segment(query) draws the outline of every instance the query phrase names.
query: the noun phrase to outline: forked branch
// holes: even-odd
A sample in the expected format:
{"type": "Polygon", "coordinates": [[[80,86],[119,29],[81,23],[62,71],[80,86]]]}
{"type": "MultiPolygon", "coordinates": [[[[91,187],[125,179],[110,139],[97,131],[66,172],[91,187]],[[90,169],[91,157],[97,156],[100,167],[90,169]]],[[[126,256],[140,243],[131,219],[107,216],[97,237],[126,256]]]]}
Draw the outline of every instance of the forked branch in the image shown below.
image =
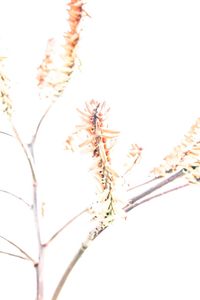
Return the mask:
{"type": "Polygon", "coordinates": [[[64,224],[57,232],[53,235],[52,236],[43,246],[45,246],[45,247],[49,245],[58,235],[72,223],[76,220],[79,218],[77,217],[79,217],[85,213],[88,212],[88,208],[87,208],[83,210],[76,215],[71,219],[64,224]]]}
{"type": "Polygon", "coordinates": [[[28,260],[27,257],[22,256],[12,253],[4,251],[2,251],[1,249],[0,254],[3,254],[18,258],[25,260],[28,260]]]}
{"type": "Polygon", "coordinates": [[[3,236],[0,235],[0,238],[4,240],[8,243],[10,244],[20,251],[26,258],[27,259],[33,263],[35,266],[36,262],[35,261],[28,253],[15,243],[8,239],[3,236]]]}
{"type": "Polygon", "coordinates": [[[184,175],[183,170],[180,170],[166,179],[165,179],[154,186],[150,188],[142,193],[132,198],[129,202],[124,208],[125,211],[133,204],[139,200],[159,189],[164,186],[170,183],[176,179],[179,178],[184,175]]]}
{"type": "Polygon", "coordinates": [[[168,190],[157,194],[150,197],[146,198],[143,200],[139,202],[136,202],[128,206],[125,210],[125,212],[128,212],[134,208],[138,206],[156,198],[164,195],[178,190],[189,186],[189,183],[188,183],[181,185],[168,190]]]}

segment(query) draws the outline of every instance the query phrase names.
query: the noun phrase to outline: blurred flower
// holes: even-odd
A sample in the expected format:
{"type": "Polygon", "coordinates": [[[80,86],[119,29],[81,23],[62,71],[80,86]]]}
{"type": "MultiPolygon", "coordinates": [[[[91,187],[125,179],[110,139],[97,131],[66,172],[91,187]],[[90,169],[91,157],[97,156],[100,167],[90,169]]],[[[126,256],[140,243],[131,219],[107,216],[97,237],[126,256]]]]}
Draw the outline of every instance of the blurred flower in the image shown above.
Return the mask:
{"type": "Polygon", "coordinates": [[[55,39],[49,39],[47,45],[45,56],[41,64],[38,69],[37,79],[41,94],[46,96],[52,98],[60,96],[63,92],[69,80],[74,69],[76,53],[76,47],[78,43],[80,36],[78,31],[78,27],[82,17],[83,13],[83,2],[76,0],[71,0],[68,4],[68,14],[69,16],[68,21],[69,27],[69,31],[65,33],[60,41],[56,41],[55,39]]]}

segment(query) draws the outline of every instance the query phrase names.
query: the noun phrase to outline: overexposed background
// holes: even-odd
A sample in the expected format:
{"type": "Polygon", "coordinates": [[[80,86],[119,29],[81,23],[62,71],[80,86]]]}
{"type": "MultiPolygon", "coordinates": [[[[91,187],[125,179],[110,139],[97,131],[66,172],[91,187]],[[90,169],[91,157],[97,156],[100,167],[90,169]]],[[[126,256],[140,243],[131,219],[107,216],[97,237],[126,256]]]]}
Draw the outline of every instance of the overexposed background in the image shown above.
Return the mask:
{"type": "MultiPolygon", "coordinates": [[[[86,17],[81,26],[82,30],[78,53],[80,67],[74,74],[62,99],[49,114],[38,137],[36,153],[40,200],[45,203],[45,216],[43,222],[43,235],[44,241],[69,218],[93,200],[93,190],[88,172],[88,162],[78,154],[72,154],[64,152],[64,141],[79,121],[75,108],[92,98],[105,101],[112,107],[110,116],[113,129],[122,131],[119,141],[119,164],[123,158],[123,154],[130,143],[137,143],[144,148],[143,159],[140,165],[129,179],[133,183],[146,179],[149,169],[159,164],[161,160],[180,140],[199,115],[200,79],[200,46],[199,35],[200,21],[199,17],[200,9],[198,1],[137,1],[91,0],[84,6],[91,18],[86,17]]],[[[195,186],[155,200],[138,208],[129,214],[128,220],[112,227],[90,247],[73,271],[60,299],[112,299],[117,298],[143,300],[191,299],[196,300],[200,298],[199,283],[200,278],[199,207],[199,187],[195,186]]],[[[12,95],[15,108],[14,119],[23,139],[28,142],[40,116],[47,104],[39,99],[35,81],[36,69],[41,62],[48,38],[57,37],[62,33],[67,15],[65,1],[50,1],[0,0],[0,55],[8,56],[10,77],[13,83],[12,95]]],[[[31,198],[31,182],[28,169],[18,146],[7,137],[1,135],[0,164],[0,188],[9,190],[22,196],[28,200],[31,198]]],[[[2,193],[0,216],[0,233],[21,245],[35,256],[36,250],[32,216],[24,206],[2,193]]],[[[55,284],[87,231],[87,220],[83,219],[76,225],[71,226],[48,251],[46,265],[46,283],[45,300],[49,300],[55,284]]],[[[0,260],[1,265],[0,280],[1,284],[0,298],[5,300],[16,299],[34,299],[34,273],[29,263],[1,255],[0,260]]],[[[6,130],[8,126],[2,119],[0,130],[6,130]]],[[[0,249],[11,249],[0,240],[0,249]]]]}

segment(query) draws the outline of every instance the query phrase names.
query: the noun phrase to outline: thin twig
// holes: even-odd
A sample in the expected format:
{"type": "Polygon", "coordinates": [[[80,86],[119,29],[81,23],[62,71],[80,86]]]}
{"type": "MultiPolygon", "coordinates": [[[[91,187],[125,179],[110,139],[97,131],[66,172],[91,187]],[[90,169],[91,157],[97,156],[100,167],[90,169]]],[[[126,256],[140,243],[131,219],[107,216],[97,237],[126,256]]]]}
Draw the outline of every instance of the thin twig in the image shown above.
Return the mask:
{"type": "Polygon", "coordinates": [[[40,128],[44,120],[51,109],[56,102],[57,102],[58,98],[57,98],[53,100],[47,108],[42,116],[39,121],[36,128],[35,133],[34,133],[32,138],[31,145],[34,145],[38,134],[40,128]]]}
{"type": "Polygon", "coordinates": [[[6,190],[0,189],[0,192],[5,193],[21,201],[30,208],[32,208],[32,205],[31,205],[22,198],[13,193],[6,190]]]}
{"type": "Polygon", "coordinates": [[[2,134],[13,138],[13,135],[3,131],[0,131],[0,134],[2,134]]]}
{"type": "Polygon", "coordinates": [[[88,211],[88,208],[87,208],[83,210],[76,215],[66,223],[53,235],[52,236],[43,246],[45,246],[45,247],[49,245],[63,230],[73,222],[79,217],[88,211]]]}
{"type": "Polygon", "coordinates": [[[132,190],[140,187],[150,183],[160,178],[156,177],[154,178],[153,178],[142,183],[128,188],[127,191],[128,192],[132,190]]]}
{"type": "Polygon", "coordinates": [[[8,252],[0,250],[0,254],[3,254],[11,256],[25,260],[27,260],[27,257],[25,257],[18,255],[8,252]]]}
{"type": "Polygon", "coordinates": [[[10,240],[0,235],[0,238],[4,240],[16,248],[24,255],[25,255],[25,256],[28,260],[32,261],[34,265],[36,264],[35,260],[26,252],[19,246],[10,240]]]}
{"type": "Polygon", "coordinates": [[[125,211],[129,206],[133,204],[137,201],[152,193],[158,189],[159,189],[164,186],[168,184],[178,178],[184,175],[183,171],[181,170],[180,170],[166,179],[165,179],[154,186],[150,188],[142,193],[132,198],[133,199],[129,200],[129,203],[124,207],[125,211]]]}
{"type": "Polygon", "coordinates": [[[157,194],[152,196],[145,199],[140,202],[133,203],[132,205],[128,206],[125,210],[125,212],[128,212],[134,208],[151,200],[164,195],[172,192],[189,186],[189,183],[187,183],[176,187],[163,192],[157,194]]]}

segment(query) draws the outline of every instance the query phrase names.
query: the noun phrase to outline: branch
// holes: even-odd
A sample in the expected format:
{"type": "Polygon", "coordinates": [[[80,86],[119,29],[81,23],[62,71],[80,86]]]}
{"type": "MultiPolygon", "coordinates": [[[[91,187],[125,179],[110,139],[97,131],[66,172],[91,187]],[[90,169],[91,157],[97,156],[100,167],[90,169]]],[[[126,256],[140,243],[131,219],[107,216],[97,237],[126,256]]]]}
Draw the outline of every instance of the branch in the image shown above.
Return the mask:
{"type": "Polygon", "coordinates": [[[5,136],[12,137],[13,139],[13,135],[3,131],[0,131],[0,134],[7,135],[5,136]]]}
{"type": "Polygon", "coordinates": [[[13,193],[9,192],[10,191],[0,189],[0,192],[5,193],[21,201],[30,208],[32,208],[32,205],[31,205],[22,198],[13,193]]]}
{"type": "Polygon", "coordinates": [[[57,300],[58,297],[69,275],[74,267],[85,251],[90,245],[92,241],[93,241],[109,226],[102,228],[101,224],[100,222],[99,226],[95,227],[89,234],[86,240],[82,244],[81,246],[71,261],[61,278],[54,292],[53,296],[51,300],[57,300]]]}
{"type": "Polygon", "coordinates": [[[49,245],[64,229],[79,217],[83,214],[88,211],[88,208],[84,209],[84,210],[80,212],[71,219],[65,224],[53,235],[52,236],[43,246],[45,246],[45,247],[49,245]]]}
{"type": "Polygon", "coordinates": [[[127,191],[128,192],[132,190],[140,187],[150,183],[158,179],[159,179],[159,177],[155,177],[155,178],[150,179],[142,183],[136,185],[128,188],[127,191]]]}
{"type": "Polygon", "coordinates": [[[187,183],[176,187],[163,192],[159,193],[155,195],[145,199],[140,202],[134,203],[126,208],[125,211],[125,212],[129,212],[131,210],[136,207],[153,199],[164,195],[172,192],[189,186],[189,183],[187,183]]]}
{"type": "Polygon", "coordinates": [[[83,243],[82,245],[78,251],[75,255],[74,257],[65,271],[58,284],[53,295],[52,300],[57,300],[58,297],[64,285],[66,280],[71,272],[73,268],[81,257],[87,248],[83,243]]]}
{"type": "Polygon", "coordinates": [[[34,134],[32,138],[31,145],[33,146],[35,143],[39,130],[42,124],[48,113],[56,102],[56,100],[60,99],[59,98],[55,98],[50,104],[47,108],[42,116],[39,121],[34,134]]]}
{"type": "Polygon", "coordinates": [[[33,262],[34,266],[36,263],[32,257],[20,247],[16,244],[8,239],[0,235],[0,238],[4,240],[16,248],[24,255],[25,255],[26,258],[32,262],[33,262]]]}
{"type": "Polygon", "coordinates": [[[25,260],[27,260],[27,258],[22,256],[11,253],[10,252],[0,251],[0,254],[3,254],[11,256],[25,260]]]}
{"type": "Polygon", "coordinates": [[[156,185],[152,187],[140,194],[132,198],[129,202],[124,208],[124,210],[128,209],[129,206],[133,204],[137,201],[152,193],[158,189],[159,189],[164,186],[168,184],[178,178],[184,175],[183,170],[181,170],[160,182],[156,185]]]}

